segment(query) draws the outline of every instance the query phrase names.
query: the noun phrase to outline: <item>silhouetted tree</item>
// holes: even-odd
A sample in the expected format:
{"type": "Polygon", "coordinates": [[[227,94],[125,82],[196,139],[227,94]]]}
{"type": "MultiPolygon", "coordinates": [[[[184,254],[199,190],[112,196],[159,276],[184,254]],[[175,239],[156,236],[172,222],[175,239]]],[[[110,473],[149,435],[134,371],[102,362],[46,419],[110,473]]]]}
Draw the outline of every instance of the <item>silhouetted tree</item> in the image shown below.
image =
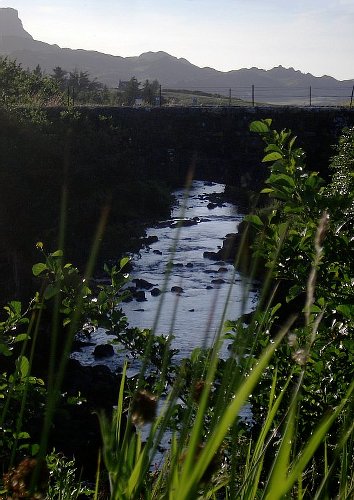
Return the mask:
{"type": "Polygon", "coordinates": [[[148,104],[152,105],[156,104],[156,98],[158,95],[159,87],[159,83],[156,79],[151,82],[147,79],[143,84],[142,97],[145,103],[148,104]]]}
{"type": "Polygon", "coordinates": [[[124,98],[124,102],[129,105],[134,105],[136,99],[140,97],[140,84],[135,76],[133,76],[126,84],[125,89],[123,93],[124,98]]]}
{"type": "Polygon", "coordinates": [[[59,66],[58,66],[54,68],[53,69],[53,73],[51,77],[54,81],[58,83],[59,87],[63,90],[67,87],[67,78],[68,72],[64,70],[59,66]]]}
{"type": "Polygon", "coordinates": [[[28,106],[37,105],[42,106],[61,98],[61,94],[58,87],[52,78],[43,75],[39,66],[33,71],[25,70],[18,64],[5,58],[0,58],[0,100],[5,107],[9,107],[20,104],[28,106]]]}
{"type": "Polygon", "coordinates": [[[43,72],[39,64],[37,64],[36,68],[33,70],[33,74],[38,77],[41,78],[43,76],[43,72]]]}

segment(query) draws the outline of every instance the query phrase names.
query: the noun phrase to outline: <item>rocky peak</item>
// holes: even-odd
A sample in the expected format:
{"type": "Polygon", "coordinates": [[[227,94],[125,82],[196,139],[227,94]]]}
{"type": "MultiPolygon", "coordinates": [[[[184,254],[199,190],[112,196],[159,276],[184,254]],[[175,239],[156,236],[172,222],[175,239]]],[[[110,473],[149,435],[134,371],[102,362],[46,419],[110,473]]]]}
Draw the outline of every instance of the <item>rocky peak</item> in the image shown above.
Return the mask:
{"type": "Polygon", "coordinates": [[[172,58],[173,56],[163,51],[154,52],[150,51],[148,52],[147,52],[140,54],[139,59],[142,59],[148,62],[155,62],[162,59],[167,58],[172,58]]]}
{"type": "Polygon", "coordinates": [[[0,36],[13,36],[22,38],[33,39],[33,37],[29,33],[24,30],[22,23],[18,16],[18,10],[11,8],[0,8],[0,36]]]}

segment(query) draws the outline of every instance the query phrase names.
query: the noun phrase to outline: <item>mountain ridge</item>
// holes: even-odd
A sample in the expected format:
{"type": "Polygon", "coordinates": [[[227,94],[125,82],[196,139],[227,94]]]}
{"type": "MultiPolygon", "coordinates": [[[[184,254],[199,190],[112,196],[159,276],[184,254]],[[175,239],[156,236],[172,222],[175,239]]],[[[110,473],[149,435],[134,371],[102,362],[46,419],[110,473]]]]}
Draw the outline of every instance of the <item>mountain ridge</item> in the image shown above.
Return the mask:
{"type": "MultiPolygon", "coordinates": [[[[46,73],[50,74],[55,66],[59,66],[66,70],[71,71],[77,69],[88,72],[91,77],[95,78],[110,87],[117,87],[119,80],[128,80],[134,75],[139,81],[157,79],[165,87],[205,90],[209,88],[211,92],[225,93],[230,89],[238,89],[247,88],[249,93],[251,86],[277,88],[289,91],[295,87],[312,86],[322,89],[329,86],[334,87],[338,97],[347,96],[348,87],[354,84],[354,80],[338,80],[331,76],[325,75],[320,77],[297,70],[292,67],[286,68],[280,65],[269,70],[254,67],[229,70],[225,72],[209,67],[199,67],[184,58],[178,58],[163,51],[148,51],[136,56],[125,57],[108,54],[93,50],[62,48],[55,44],[49,44],[35,39],[24,28],[21,20],[16,9],[8,8],[0,8],[0,55],[15,60],[26,68],[33,69],[39,64],[46,73]]],[[[270,99],[275,97],[269,94],[270,99]]]]}

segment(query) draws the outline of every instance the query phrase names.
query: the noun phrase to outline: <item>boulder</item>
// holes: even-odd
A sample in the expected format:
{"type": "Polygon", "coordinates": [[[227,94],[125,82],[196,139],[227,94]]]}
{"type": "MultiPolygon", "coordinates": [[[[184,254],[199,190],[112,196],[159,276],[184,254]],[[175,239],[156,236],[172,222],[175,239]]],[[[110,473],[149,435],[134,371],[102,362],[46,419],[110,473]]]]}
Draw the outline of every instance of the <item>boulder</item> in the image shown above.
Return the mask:
{"type": "Polygon", "coordinates": [[[148,290],[154,287],[155,285],[143,279],[135,278],[131,281],[136,284],[136,288],[140,288],[148,290]]]}
{"type": "Polygon", "coordinates": [[[95,358],[103,358],[110,357],[114,355],[114,350],[112,345],[110,344],[100,344],[95,347],[93,354],[95,358]]]}
{"type": "Polygon", "coordinates": [[[183,288],[179,286],[174,286],[171,288],[171,292],[175,293],[179,293],[179,294],[184,292],[183,288]]]}
{"type": "Polygon", "coordinates": [[[218,254],[218,253],[210,251],[207,251],[203,252],[203,257],[206,258],[213,260],[218,260],[220,258],[218,254]]]}
{"type": "Polygon", "coordinates": [[[137,302],[142,302],[147,300],[144,291],[140,291],[138,290],[134,292],[134,297],[137,302]]]}
{"type": "Polygon", "coordinates": [[[231,233],[225,237],[222,247],[218,251],[215,256],[217,256],[215,260],[222,260],[228,262],[233,262],[237,254],[238,249],[241,238],[240,234],[236,233],[236,234],[231,233]]]}
{"type": "Polygon", "coordinates": [[[158,242],[158,237],[156,235],[152,235],[147,237],[146,237],[141,240],[143,244],[147,246],[152,244],[158,242]]]}
{"type": "Polygon", "coordinates": [[[153,288],[150,293],[151,293],[152,296],[156,296],[155,297],[160,295],[161,294],[161,290],[158,288],[153,288]]]}
{"type": "Polygon", "coordinates": [[[86,341],[75,339],[72,344],[71,351],[74,352],[80,352],[82,348],[84,348],[95,345],[94,344],[94,343],[86,341]]]}
{"type": "Polygon", "coordinates": [[[225,282],[226,281],[220,278],[218,278],[211,281],[212,284],[224,284],[225,282]]]}
{"type": "Polygon", "coordinates": [[[182,227],[190,227],[196,225],[200,222],[200,219],[197,217],[195,217],[191,219],[182,219],[176,220],[171,223],[169,227],[171,228],[182,227]]]}

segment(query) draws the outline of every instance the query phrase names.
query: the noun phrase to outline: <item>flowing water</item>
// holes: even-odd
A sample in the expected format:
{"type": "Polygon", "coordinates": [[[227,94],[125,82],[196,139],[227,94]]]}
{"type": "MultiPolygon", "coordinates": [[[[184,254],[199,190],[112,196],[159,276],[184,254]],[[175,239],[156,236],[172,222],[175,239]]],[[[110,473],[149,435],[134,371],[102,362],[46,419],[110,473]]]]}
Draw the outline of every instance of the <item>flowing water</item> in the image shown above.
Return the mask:
{"type": "MultiPolygon", "coordinates": [[[[132,278],[144,279],[154,285],[153,289],[158,289],[163,292],[157,296],[152,295],[151,290],[145,290],[145,300],[139,302],[135,299],[122,305],[131,326],[150,328],[155,324],[157,334],[174,334],[172,346],[180,351],[176,358],[187,356],[197,346],[210,345],[223,318],[225,304],[227,303],[225,319],[237,319],[241,314],[249,312],[254,308],[257,297],[257,291],[235,271],[233,265],[222,262],[215,262],[202,256],[205,251],[215,252],[219,249],[226,234],[237,232],[237,228],[243,217],[234,205],[226,203],[210,209],[210,195],[223,192],[225,186],[221,184],[212,184],[201,181],[194,181],[186,199],[184,190],[177,190],[174,194],[176,198],[176,204],[171,213],[171,220],[161,223],[147,231],[147,236],[154,236],[156,241],[143,249],[133,259],[132,278]],[[251,290],[245,303],[245,287],[250,285],[251,290]],[[168,262],[172,262],[171,274],[165,273],[168,262]],[[180,287],[179,293],[171,291],[171,287],[180,287]],[[185,222],[178,230],[178,222],[182,218],[185,222]],[[156,315],[160,303],[161,311],[157,322],[156,315]]],[[[117,350],[115,356],[102,360],[93,360],[93,345],[72,355],[84,364],[105,363],[113,369],[121,363],[123,354],[117,350]]],[[[103,330],[98,330],[93,336],[93,343],[106,343],[109,339],[103,330]]]]}

